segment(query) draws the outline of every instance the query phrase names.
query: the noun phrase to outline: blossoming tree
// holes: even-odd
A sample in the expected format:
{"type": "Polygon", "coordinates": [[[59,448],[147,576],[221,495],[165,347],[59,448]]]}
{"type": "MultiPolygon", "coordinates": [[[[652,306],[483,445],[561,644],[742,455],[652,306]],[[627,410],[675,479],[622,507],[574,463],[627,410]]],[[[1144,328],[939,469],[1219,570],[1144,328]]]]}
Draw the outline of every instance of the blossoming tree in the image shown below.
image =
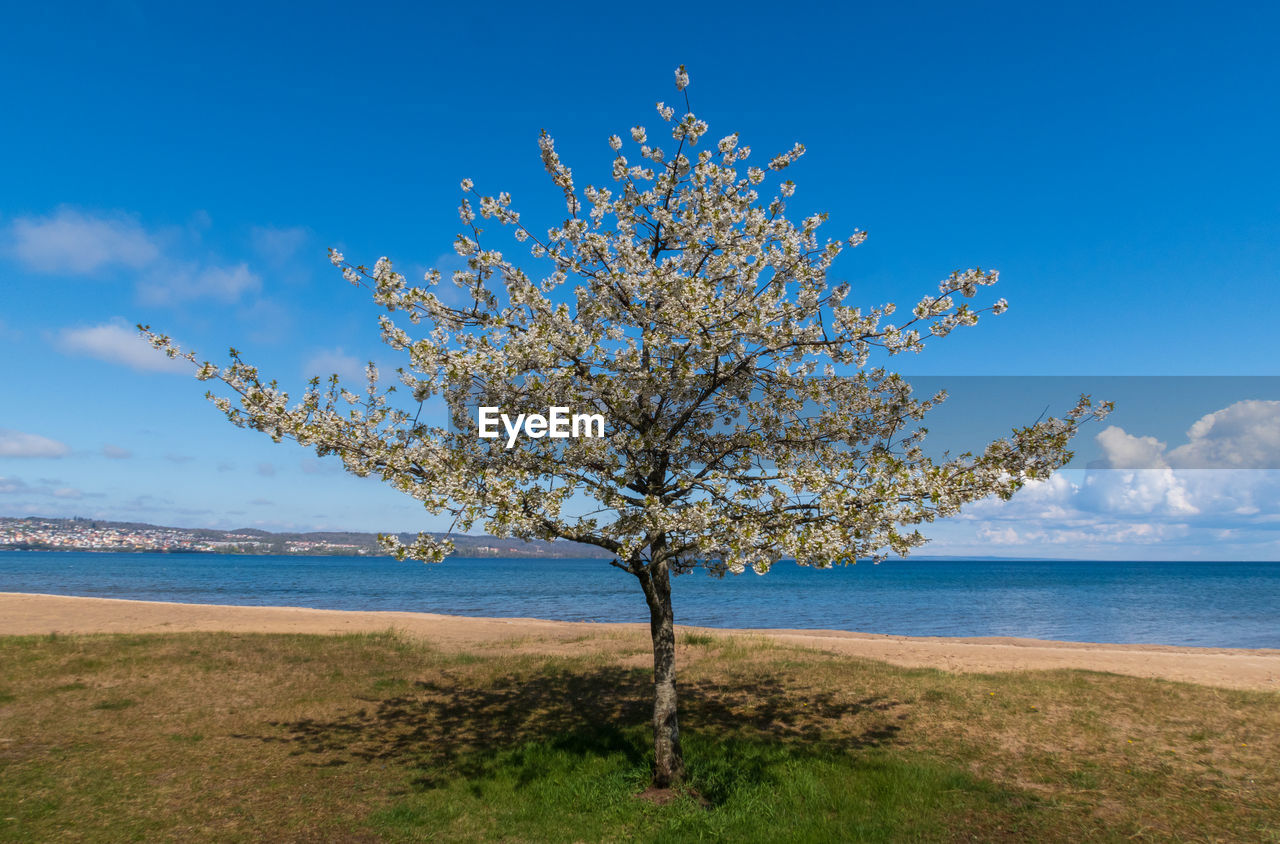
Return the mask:
{"type": "MultiPolygon", "coordinates": [[[[926,540],[913,526],[956,513],[964,503],[990,496],[1009,497],[1028,479],[1045,477],[1070,459],[1067,442],[1084,419],[1107,411],[1084,398],[1067,414],[1022,427],[975,454],[927,458],[917,422],[943,395],[915,398],[906,382],[877,363],[1005,309],[1004,299],[982,308],[968,303],[997,273],[975,269],[952,273],[898,324],[892,303],[863,309],[847,303],[851,287],[831,280],[833,261],[865,236],[820,240],[821,214],[794,222],[784,213],[795,184],[780,180],[768,195],[764,187],[803,156],[801,144],[756,166],[736,133],[707,145],[708,125],[690,112],[685,92],[683,115],[658,102],[662,144],[640,125],[628,132],[632,147],[613,135],[612,185],[580,187],[545,132],[539,139],[543,167],[563,197],[564,219],[548,230],[526,225],[507,194],[482,195],[465,179],[455,249],[468,266],[448,279],[463,292],[445,295],[439,270],[412,285],[383,257],[370,269],[331,251],[332,263],[388,310],[380,319],[382,340],[407,358],[396,387],[382,387],[372,363],[360,395],[316,378],[296,401],[232,350],[228,365],[199,364],[198,378],[220,380],[234,396],[209,395],[231,422],[338,456],[351,473],[381,478],[466,530],[479,527],[496,536],[570,540],[599,546],[612,556],[612,565],[635,577],[649,607],[654,658],[654,786],[678,785],[684,774],[677,715],[672,576],[700,567],[716,574],[766,571],[780,558],[819,567],[908,552],[926,540]],[[560,406],[602,414],[609,422],[605,437],[525,440],[517,446],[476,436],[476,399],[518,413],[560,406]],[[491,221],[531,251],[527,270],[493,247],[480,222],[491,221]],[[418,420],[422,401],[444,398],[451,421],[433,425],[418,420]]],[[[382,538],[399,558],[441,561],[450,545],[423,533],[411,544],[382,538]]],[[[143,327],[155,347],[198,363],[196,356],[143,327]]],[[[675,80],[684,92],[689,79],[681,66],[675,80]]]]}

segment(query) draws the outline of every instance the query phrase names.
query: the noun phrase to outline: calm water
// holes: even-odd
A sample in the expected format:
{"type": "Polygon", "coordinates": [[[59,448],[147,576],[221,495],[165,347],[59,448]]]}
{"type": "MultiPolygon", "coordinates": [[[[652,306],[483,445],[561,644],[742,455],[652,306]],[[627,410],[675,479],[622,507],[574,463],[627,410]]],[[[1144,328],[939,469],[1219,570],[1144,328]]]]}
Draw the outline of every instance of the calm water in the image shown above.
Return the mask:
{"type": "MultiPolygon", "coordinates": [[[[698,573],[679,577],[674,586],[677,623],[706,626],[835,629],[906,635],[1011,636],[1066,640],[1236,647],[1280,647],[1280,563],[937,561],[921,560],[818,571],[781,563],[764,578],[750,574],[718,581],[698,573]]],[[[179,602],[436,612],[450,614],[602,621],[646,621],[647,611],[635,579],[599,560],[453,560],[434,566],[376,558],[52,552],[0,552],[0,590],[179,602]]]]}

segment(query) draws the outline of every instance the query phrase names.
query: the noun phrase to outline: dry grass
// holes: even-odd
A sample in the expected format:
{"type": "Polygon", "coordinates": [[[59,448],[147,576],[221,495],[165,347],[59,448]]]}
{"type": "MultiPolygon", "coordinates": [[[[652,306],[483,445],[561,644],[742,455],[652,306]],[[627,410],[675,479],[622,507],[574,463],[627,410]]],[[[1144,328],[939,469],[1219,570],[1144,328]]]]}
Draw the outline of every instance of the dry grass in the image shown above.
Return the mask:
{"type": "Polygon", "coordinates": [[[1103,838],[1280,841],[1280,706],[1276,696],[1076,671],[967,675],[907,669],[782,646],[764,639],[698,633],[681,636],[682,719],[692,775],[710,810],[690,799],[659,807],[632,798],[644,785],[648,682],[646,641],[613,633],[576,642],[511,641],[479,652],[446,652],[391,634],[345,636],[190,634],[143,636],[13,637],[0,640],[0,840],[379,840],[383,839],[540,840],[656,839],[767,840],[783,831],[800,840],[1103,838]]]}

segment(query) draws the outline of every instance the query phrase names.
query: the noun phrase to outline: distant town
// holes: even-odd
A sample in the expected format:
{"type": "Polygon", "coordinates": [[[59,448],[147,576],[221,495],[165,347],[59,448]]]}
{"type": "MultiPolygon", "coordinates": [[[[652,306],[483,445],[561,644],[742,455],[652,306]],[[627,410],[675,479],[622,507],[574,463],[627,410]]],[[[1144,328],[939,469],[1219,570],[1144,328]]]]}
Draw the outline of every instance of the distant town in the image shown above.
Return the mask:
{"type": "MultiPolygon", "coordinates": [[[[336,555],[355,556],[384,554],[373,533],[337,532],[277,533],[247,528],[227,531],[214,529],[169,527],[140,523],[116,522],[78,518],[0,517],[0,550],[23,550],[288,555],[336,555]]],[[[592,546],[566,542],[525,541],[456,534],[452,536],[459,557],[604,557],[607,553],[592,546]]],[[[401,533],[402,540],[409,541],[414,535],[401,533]]]]}

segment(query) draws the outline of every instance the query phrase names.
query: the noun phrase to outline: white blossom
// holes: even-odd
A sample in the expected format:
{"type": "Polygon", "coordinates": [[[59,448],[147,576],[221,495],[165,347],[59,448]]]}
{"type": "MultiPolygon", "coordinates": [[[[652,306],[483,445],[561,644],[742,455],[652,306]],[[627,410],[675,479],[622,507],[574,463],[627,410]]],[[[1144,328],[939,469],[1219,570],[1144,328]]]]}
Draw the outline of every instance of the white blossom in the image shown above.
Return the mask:
{"type": "MultiPolygon", "coordinates": [[[[1004,298],[984,308],[975,301],[999,276],[978,268],[953,272],[891,324],[895,304],[852,306],[849,285],[836,276],[835,260],[867,237],[861,230],[832,240],[821,236],[825,213],[792,222],[783,202],[796,191],[791,179],[766,186],[804,155],[800,143],[768,160],[767,168],[744,165],[752,150],[729,133],[711,150],[691,151],[708,127],[688,113],[672,124],[673,141],[665,148],[637,125],[629,133],[649,167],[628,162],[620,135],[608,138],[614,156],[601,184],[579,185],[546,132],[538,140],[542,165],[564,202],[564,215],[539,230],[525,225],[507,193],[480,197],[466,178],[454,250],[467,264],[450,276],[464,300],[436,295],[443,273],[428,270],[421,285],[410,285],[385,256],[368,269],[331,250],[330,260],[349,282],[364,286],[382,309],[380,336],[405,359],[397,380],[406,401],[370,367],[359,392],[317,381],[294,398],[232,351],[228,365],[201,364],[196,377],[221,381],[231,393],[211,398],[232,422],[339,457],[350,472],[379,478],[421,501],[428,512],[452,515],[458,530],[482,529],[497,536],[571,540],[599,545],[630,571],[705,569],[713,573],[764,572],[780,558],[820,566],[909,552],[926,541],[916,527],[956,513],[964,503],[990,496],[1008,497],[1027,480],[1045,477],[1068,460],[1067,445],[1078,424],[1107,410],[1084,399],[1072,412],[1022,427],[974,455],[927,459],[913,428],[941,398],[914,396],[905,380],[871,361],[923,350],[927,341],[976,324],[981,314],[1006,311],[1004,298]],[[467,402],[478,389],[492,405],[513,408],[564,406],[604,415],[610,426],[602,439],[529,440],[517,449],[493,448],[468,425],[467,402]],[[449,425],[422,423],[417,405],[435,396],[451,407],[449,425]],[[527,268],[508,253],[518,246],[535,259],[527,268]],[[506,250],[494,240],[509,232],[506,250]]],[[[410,544],[386,543],[398,556],[439,560],[448,548],[426,536],[410,544]]],[[[196,361],[165,336],[146,331],[156,348],[196,361]]],[[[662,119],[672,122],[674,110],[659,102],[662,119]]]]}

